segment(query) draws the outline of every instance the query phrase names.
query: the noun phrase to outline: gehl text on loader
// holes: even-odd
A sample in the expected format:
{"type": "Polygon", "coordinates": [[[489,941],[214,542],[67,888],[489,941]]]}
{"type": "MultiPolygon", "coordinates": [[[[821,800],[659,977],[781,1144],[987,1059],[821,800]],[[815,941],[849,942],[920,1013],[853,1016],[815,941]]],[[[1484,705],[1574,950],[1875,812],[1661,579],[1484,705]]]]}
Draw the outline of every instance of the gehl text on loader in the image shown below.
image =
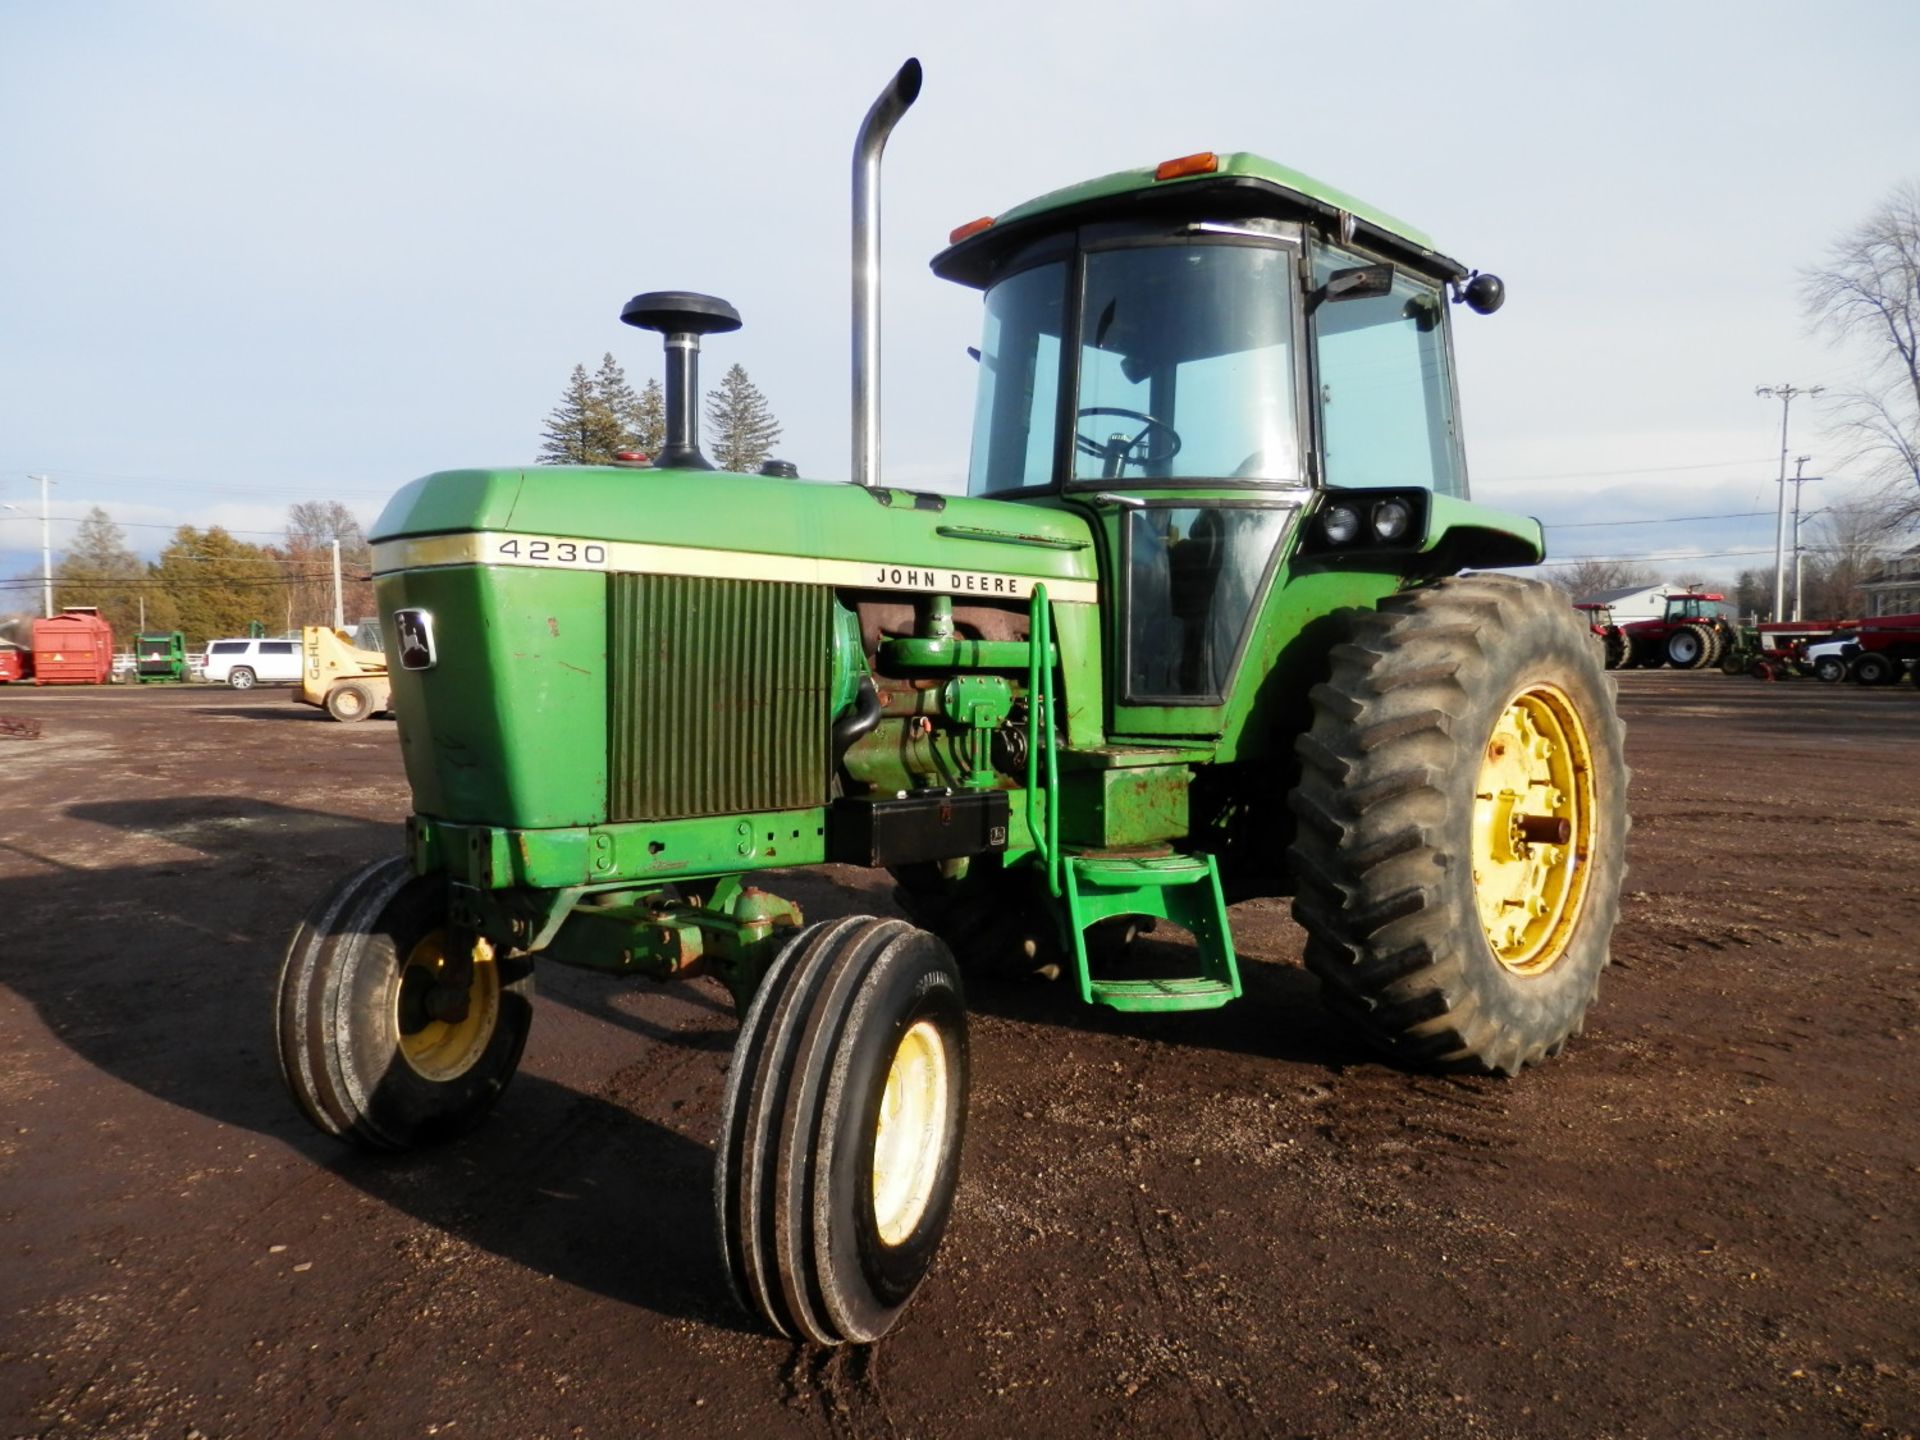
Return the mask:
{"type": "Polygon", "coordinates": [[[1304,175],[1248,153],[1200,153],[1074,185],[955,230],[934,274],[982,292],[985,313],[967,494],[950,496],[886,487],[878,448],[878,181],[881,150],[922,83],[910,61],[868,111],[854,150],[854,470],[852,484],[714,471],[695,433],[701,340],[741,324],[725,300],[674,290],[637,295],[620,318],[665,336],[669,440],[654,464],[438,472],[400,490],[373,531],[377,596],[412,807],[405,853],[350,874],[318,901],[291,941],[278,993],[279,1055],[296,1101],[322,1130],[367,1147],[405,1149],[465,1132],[500,1098],[523,1052],[536,966],[553,962],[656,978],[706,971],[725,981],[743,1018],[726,1082],[716,1164],[717,1224],[734,1293],[778,1332],[821,1345],[877,1340],[893,1326],[933,1262],[953,1206],[970,1081],[963,976],[976,965],[1055,970],[1083,1001],[1125,1011],[1205,1010],[1241,994],[1228,902],[1289,893],[1328,1006],[1400,1063],[1512,1074],[1563,1049],[1593,1000],[1619,910],[1628,781],[1611,685],[1576,613],[1544,585],[1487,571],[1543,559],[1540,525],[1469,502],[1450,339],[1455,303],[1490,314],[1504,287],[1437,252],[1421,232],[1304,175]],[[909,920],[861,916],[814,922],[754,881],[760,872],[829,862],[886,868],[909,920]],[[1191,974],[1142,978],[1112,933],[1148,921],[1191,935],[1191,974]]]}

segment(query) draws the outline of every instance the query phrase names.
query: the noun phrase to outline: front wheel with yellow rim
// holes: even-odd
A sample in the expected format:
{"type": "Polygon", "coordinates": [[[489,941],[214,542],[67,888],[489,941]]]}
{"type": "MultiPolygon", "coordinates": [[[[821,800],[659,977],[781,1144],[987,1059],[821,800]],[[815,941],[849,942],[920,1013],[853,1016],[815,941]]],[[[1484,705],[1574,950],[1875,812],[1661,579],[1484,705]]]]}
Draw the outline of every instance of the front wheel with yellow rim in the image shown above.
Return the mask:
{"type": "Polygon", "coordinates": [[[731,1285],[739,1301],[785,1336],[819,1345],[872,1342],[891,1329],[926,1274],[943,1237],[957,1184],[968,1083],[968,1053],[960,976],[951,952],[939,938],[900,920],[854,917],[805,928],[781,951],[755,995],[736,1043],[724,1094],[716,1170],[717,1217],[731,1285]]]}
{"type": "Polygon", "coordinates": [[[527,957],[499,954],[485,941],[449,925],[445,884],[437,877],[416,878],[403,858],[373,864],[343,879],[318,902],[295,932],[283,964],[278,993],[278,1045],[283,1077],[302,1112],[322,1131],[370,1148],[400,1150],[451,1138],[471,1128],[493,1107],[517,1068],[531,1022],[532,970],[527,957]]]}
{"type": "Polygon", "coordinates": [[[1297,882],[1295,915],[1310,936],[1305,958],[1331,1007],[1390,1053],[1418,1063],[1508,1073],[1558,1052],[1582,1027],[1608,956],[1625,868],[1627,767],[1612,683],[1575,612],[1550,587],[1504,575],[1449,578],[1390,598],[1377,611],[1350,616],[1347,639],[1330,650],[1328,680],[1313,691],[1314,723],[1298,744],[1302,778],[1292,800],[1299,824],[1291,855],[1297,882]]]}

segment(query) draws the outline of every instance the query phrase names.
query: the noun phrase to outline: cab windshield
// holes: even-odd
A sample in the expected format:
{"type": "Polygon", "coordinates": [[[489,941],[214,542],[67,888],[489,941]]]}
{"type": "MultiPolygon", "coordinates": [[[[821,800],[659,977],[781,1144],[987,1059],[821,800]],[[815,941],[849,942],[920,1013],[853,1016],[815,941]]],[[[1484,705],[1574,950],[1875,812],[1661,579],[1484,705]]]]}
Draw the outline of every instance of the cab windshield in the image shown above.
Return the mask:
{"type": "Polygon", "coordinates": [[[1212,480],[1303,483],[1294,374],[1294,250],[1278,244],[1196,240],[1093,251],[1086,256],[1077,336],[1067,336],[1069,266],[1063,261],[1036,266],[1002,281],[989,291],[968,493],[981,495],[1052,484],[1061,449],[1071,446],[1070,479],[1081,482],[1134,483],[1144,480],[1212,480]],[[1077,343],[1074,404],[1060,405],[1064,344],[1077,343]],[[1063,438],[1058,427],[1069,416],[1074,430],[1063,438]]]}

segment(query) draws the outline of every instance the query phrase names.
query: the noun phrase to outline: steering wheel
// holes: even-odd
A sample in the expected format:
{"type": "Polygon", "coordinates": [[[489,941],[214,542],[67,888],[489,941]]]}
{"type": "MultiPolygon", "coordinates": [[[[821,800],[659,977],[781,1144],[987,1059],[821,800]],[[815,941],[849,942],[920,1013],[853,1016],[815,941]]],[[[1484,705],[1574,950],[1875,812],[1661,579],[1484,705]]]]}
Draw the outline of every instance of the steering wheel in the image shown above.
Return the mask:
{"type": "Polygon", "coordinates": [[[1172,426],[1142,411],[1112,406],[1082,407],[1077,413],[1077,420],[1095,416],[1116,416],[1140,422],[1142,427],[1129,440],[1117,436],[1103,442],[1076,430],[1075,438],[1077,451],[1104,461],[1103,478],[1116,478],[1127,463],[1143,465],[1170,460],[1180,452],[1183,442],[1172,426]],[[1151,445],[1142,445],[1155,433],[1164,437],[1168,447],[1156,453],[1151,445]]]}

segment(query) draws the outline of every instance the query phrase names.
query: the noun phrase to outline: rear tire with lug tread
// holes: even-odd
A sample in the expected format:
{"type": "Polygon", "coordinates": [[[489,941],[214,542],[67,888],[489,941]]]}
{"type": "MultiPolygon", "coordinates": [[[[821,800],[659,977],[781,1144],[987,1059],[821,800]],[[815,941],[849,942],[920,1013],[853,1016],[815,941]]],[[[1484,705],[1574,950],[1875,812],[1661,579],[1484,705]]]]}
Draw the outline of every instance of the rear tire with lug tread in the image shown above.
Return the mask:
{"type": "Polygon", "coordinates": [[[943,1237],[956,1189],[968,1086],[967,1036],[959,970],[940,939],[901,920],[859,916],[809,926],[787,944],[768,971],[742,1025],[726,1080],[715,1177],[717,1215],[730,1284],[741,1303],[786,1336],[819,1345],[872,1342],[891,1329],[927,1272],[943,1237]]]}
{"type": "Polygon", "coordinates": [[[1452,578],[1391,597],[1377,611],[1354,614],[1348,642],[1331,647],[1331,677],[1312,691],[1314,723],[1297,743],[1303,774],[1292,801],[1300,822],[1291,857],[1298,887],[1293,912],[1310,937],[1304,956],[1332,1009],[1402,1061],[1511,1074],[1560,1050],[1580,1029],[1608,958],[1625,866],[1627,768],[1612,679],[1599,668],[1556,591],[1498,574],[1452,578]]]}
{"type": "Polygon", "coordinates": [[[1698,669],[1707,664],[1711,650],[1710,632],[1703,626],[1689,623],[1673,631],[1664,643],[1665,658],[1674,668],[1687,670],[1698,669]]]}
{"type": "Polygon", "coordinates": [[[531,1022],[532,965],[524,955],[474,959],[466,1014],[455,1021],[430,1013],[432,983],[446,965],[447,907],[445,883],[437,877],[414,877],[405,858],[393,858],[367,867],[345,878],[317,903],[295,932],[283,964],[278,993],[278,1047],[283,1077],[304,1114],[321,1131],[371,1149],[403,1150],[456,1137],[478,1123],[497,1101],[518,1065],[531,1022]]]}

